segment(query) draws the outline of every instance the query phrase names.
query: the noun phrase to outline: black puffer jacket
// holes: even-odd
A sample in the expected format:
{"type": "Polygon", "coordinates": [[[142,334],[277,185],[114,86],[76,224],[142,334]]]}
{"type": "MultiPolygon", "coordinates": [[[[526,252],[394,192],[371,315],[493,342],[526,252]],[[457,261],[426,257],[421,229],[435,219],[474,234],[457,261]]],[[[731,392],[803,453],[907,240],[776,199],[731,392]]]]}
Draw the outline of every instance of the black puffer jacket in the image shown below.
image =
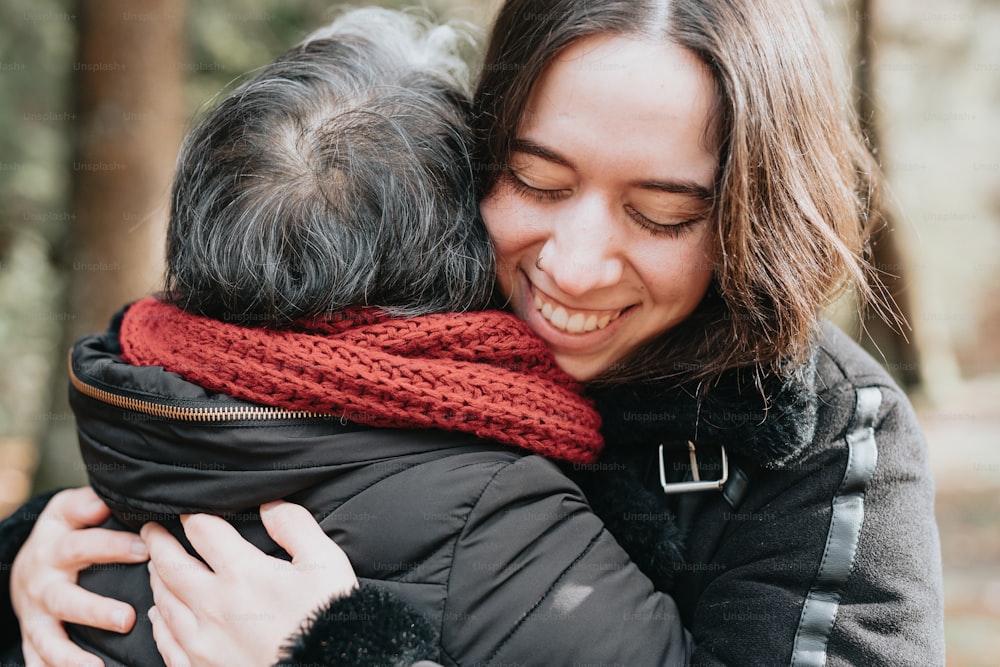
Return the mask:
{"type": "MultiPolygon", "coordinates": [[[[588,507],[579,489],[549,460],[464,435],[431,430],[373,429],[331,418],[306,418],[254,406],[205,391],[160,368],[130,366],[119,359],[116,332],[105,335],[88,337],[73,347],[70,401],[76,415],[81,446],[92,485],[114,512],[108,527],[135,530],[148,520],[161,521],[180,538],[177,514],[202,511],[227,516],[252,543],[274,555],[279,551],[264,532],[255,509],[264,501],[283,498],[306,506],[350,557],[364,586],[361,593],[335,602],[319,619],[332,634],[323,636],[324,664],[406,665],[424,657],[446,664],[554,664],[626,659],[633,664],[683,663],[689,646],[671,598],[655,592],[588,507]],[[657,647],[638,640],[648,633],[660,632],[665,617],[674,635],[657,647]],[[632,621],[636,613],[648,618],[644,628],[632,621]],[[631,638],[624,654],[620,641],[631,638]]],[[[136,629],[124,636],[72,626],[71,637],[113,665],[161,665],[144,612],[152,603],[146,566],[97,567],[80,576],[85,587],[132,603],[140,614],[136,629]]],[[[247,621],[266,619],[268,609],[247,609],[247,621]]]]}
{"type": "MultiPolygon", "coordinates": [[[[609,555],[615,552],[571,485],[547,487],[526,470],[552,471],[548,463],[514,455],[509,462],[496,462],[499,495],[523,504],[495,505],[479,519],[465,518],[461,535],[489,529],[482,559],[465,570],[480,589],[463,588],[468,616],[455,616],[451,607],[429,613],[401,582],[427,571],[421,568],[379,577],[442,627],[442,663],[550,665],[940,665],[944,659],[940,557],[925,443],[905,396],[874,361],[834,327],[825,326],[812,363],[786,384],[766,382],[758,389],[747,377],[727,376],[699,402],[684,388],[667,391],[652,385],[598,395],[608,438],[608,453],[596,467],[566,470],[587,490],[588,499],[645,574],[609,555]],[[718,490],[666,495],[660,485],[691,479],[689,441],[693,441],[702,479],[716,479],[722,474],[721,446],[725,447],[729,480],[718,490]],[[476,644],[505,647],[482,659],[448,650],[449,634],[459,632],[476,644]],[[649,579],[675,598],[681,615],[648,584],[649,579]],[[527,525],[534,528],[530,549],[517,541],[527,525]],[[694,646],[688,656],[681,623],[690,630],[694,646]],[[505,522],[515,506],[522,519],[505,522]]],[[[434,518],[412,515],[408,527],[386,516],[363,515],[365,526],[333,520],[325,523],[363,573],[398,551],[390,527],[434,529],[434,518]],[[370,539],[376,542],[369,552],[351,551],[370,539]]],[[[336,658],[347,624],[322,622],[335,617],[325,613],[298,641],[296,659],[307,664],[353,664],[336,658]]],[[[357,596],[333,603],[333,615],[340,604],[365,605],[365,619],[400,618],[394,598],[357,596]]],[[[449,487],[421,475],[402,496],[410,506],[449,496],[449,487]]],[[[377,648],[404,656],[399,647],[413,631],[380,624],[386,635],[372,638],[377,648]]],[[[21,535],[1,544],[8,564],[21,535]]],[[[10,520],[0,530],[23,533],[23,520],[10,520]]]]}

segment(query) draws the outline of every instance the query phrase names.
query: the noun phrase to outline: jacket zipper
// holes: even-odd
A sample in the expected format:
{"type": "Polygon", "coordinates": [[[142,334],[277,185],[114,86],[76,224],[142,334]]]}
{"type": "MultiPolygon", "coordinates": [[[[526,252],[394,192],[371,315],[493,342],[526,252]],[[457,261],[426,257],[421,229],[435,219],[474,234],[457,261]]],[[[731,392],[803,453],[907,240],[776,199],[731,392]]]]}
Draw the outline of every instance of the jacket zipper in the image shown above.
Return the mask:
{"type": "Polygon", "coordinates": [[[123,409],[159,418],[182,421],[205,422],[236,421],[260,421],[282,419],[330,419],[333,414],[307,411],[296,411],[264,406],[250,405],[223,407],[193,407],[165,405],[141,399],[119,395],[86,383],[77,376],[71,363],[69,363],[69,374],[72,385],[83,394],[95,400],[123,409]]]}

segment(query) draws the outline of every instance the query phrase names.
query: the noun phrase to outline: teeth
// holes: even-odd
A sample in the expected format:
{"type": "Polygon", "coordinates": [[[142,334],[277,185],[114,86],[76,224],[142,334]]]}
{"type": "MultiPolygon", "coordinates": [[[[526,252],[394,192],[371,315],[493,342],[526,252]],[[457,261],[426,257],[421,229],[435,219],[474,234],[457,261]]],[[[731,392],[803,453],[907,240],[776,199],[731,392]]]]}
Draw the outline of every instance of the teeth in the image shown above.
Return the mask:
{"type": "Polygon", "coordinates": [[[583,333],[606,328],[609,324],[620,316],[622,311],[601,316],[579,312],[571,314],[562,306],[554,306],[550,303],[543,301],[539,294],[534,293],[534,305],[544,318],[557,328],[573,334],[583,333]]]}
{"type": "Polygon", "coordinates": [[[573,333],[580,333],[584,331],[586,317],[581,313],[576,313],[570,317],[565,327],[568,332],[573,333]]]}

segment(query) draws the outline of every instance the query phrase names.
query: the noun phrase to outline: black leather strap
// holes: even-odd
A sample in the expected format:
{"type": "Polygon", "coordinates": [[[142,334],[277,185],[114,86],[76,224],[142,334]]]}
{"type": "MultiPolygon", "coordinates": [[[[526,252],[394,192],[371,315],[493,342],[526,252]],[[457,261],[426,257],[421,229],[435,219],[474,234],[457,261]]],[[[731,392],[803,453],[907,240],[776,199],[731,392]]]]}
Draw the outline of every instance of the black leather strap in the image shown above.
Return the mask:
{"type": "Polygon", "coordinates": [[[750,468],[745,469],[743,465],[730,461],[729,470],[729,478],[723,486],[721,491],[726,502],[735,510],[741,505],[748,491],[752,473],[750,468]]]}

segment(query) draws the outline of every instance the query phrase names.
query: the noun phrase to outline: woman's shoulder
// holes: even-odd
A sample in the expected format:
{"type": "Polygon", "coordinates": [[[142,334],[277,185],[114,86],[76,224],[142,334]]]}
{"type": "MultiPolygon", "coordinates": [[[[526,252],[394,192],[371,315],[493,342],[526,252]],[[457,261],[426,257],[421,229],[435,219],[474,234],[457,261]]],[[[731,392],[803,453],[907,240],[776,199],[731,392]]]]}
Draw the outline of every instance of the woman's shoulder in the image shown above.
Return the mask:
{"type": "Polygon", "coordinates": [[[926,445],[908,397],[893,379],[884,366],[847,334],[828,321],[824,321],[819,330],[808,379],[800,388],[812,396],[808,439],[794,455],[766,468],[807,474],[818,469],[828,472],[836,460],[842,467],[866,451],[875,456],[891,449],[925,457],[926,445]]]}
{"type": "MultiPolygon", "coordinates": [[[[815,355],[815,391],[819,399],[818,406],[816,440],[826,440],[830,445],[845,448],[857,443],[852,433],[860,435],[870,429],[879,447],[907,445],[911,448],[924,449],[925,445],[916,417],[909,399],[882,364],[849,336],[830,322],[823,322],[815,355]]],[[[813,452],[822,443],[814,441],[813,452]]]]}
{"type": "Polygon", "coordinates": [[[909,399],[882,365],[849,336],[831,323],[823,322],[814,355],[813,392],[817,400],[812,433],[807,445],[776,469],[780,477],[829,477],[830,490],[835,493],[852,479],[865,489],[874,481],[907,477],[930,483],[926,468],[927,444],[909,399]]]}
{"type": "MultiPolygon", "coordinates": [[[[408,471],[409,476],[418,477],[426,482],[423,486],[427,495],[451,497],[456,501],[461,497],[474,500],[468,508],[473,511],[491,503],[502,505],[515,502],[525,494],[562,493],[582,497],[578,487],[554,461],[527,451],[494,444],[484,440],[465,448],[460,448],[426,461],[408,471]],[[441,486],[446,484],[448,491],[441,486]]],[[[563,465],[577,467],[573,464],[563,463],[563,465]]]]}
{"type": "MultiPolygon", "coordinates": [[[[729,514],[729,521],[754,522],[760,529],[724,542],[719,559],[731,577],[739,571],[749,580],[759,579],[759,570],[773,567],[771,555],[794,576],[794,593],[802,602],[791,607],[786,632],[794,632],[795,653],[806,653],[816,645],[815,637],[825,637],[827,654],[845,663],[858,664],[873,656],[907,656],[900,661],[913,665],[918,654],[933,656],[940,652],[940,589],[939,550],[933,512],[933,484],[927,462],[927,445],[908,398],[876,359],[834,325],[824,322],[815,355],[815,391],[818,399],[815,429],[811,444],[781,468],[757,471],[743,505],[729,514]],[[869,632],[872,622],[892,629],[876,636],[869,632]],[[782,555],[767,552],[769,544],[781,545],[782,555]],[[840,601],[824,608],[820,600],[840,601]]],[[[772,600],[763,596],[761,607],[745,612],[773,621],[772,600]]],[[[699,604],[712,605],[715,593],[699,598],[699,604]]]]}
{"type": "Polygon", "coordinates": [[[816,390],[820,395],[841,385],[848,384],[855,387],[872,386],[880,386],[898,393],[903,393],[883,365],[850,336],[830,321],[824,319],[819,328],[815,359],[816,369],[816,390]]]}
{"type": "Polygon", "coordinates": [[[419,518],[418,524],[433,516],[445,518],[449,528],[442,528],[443,532],[465,530],[467,523],[479,513],[494,511],[506,511],[523,500],[524,496],[557,494],[582,499],[582,493],[555,463],[539,455],[486,441],[469,438],[465,445],[406,456],[395,461],[376,464],[381,478],[378,484],[372,485],[362,492],[367,496],[378,497],[391,504],[402,526],[419,518]],[[395,501],[402,495],[408,497],[407,508],[399,507],[395,501]]]}

